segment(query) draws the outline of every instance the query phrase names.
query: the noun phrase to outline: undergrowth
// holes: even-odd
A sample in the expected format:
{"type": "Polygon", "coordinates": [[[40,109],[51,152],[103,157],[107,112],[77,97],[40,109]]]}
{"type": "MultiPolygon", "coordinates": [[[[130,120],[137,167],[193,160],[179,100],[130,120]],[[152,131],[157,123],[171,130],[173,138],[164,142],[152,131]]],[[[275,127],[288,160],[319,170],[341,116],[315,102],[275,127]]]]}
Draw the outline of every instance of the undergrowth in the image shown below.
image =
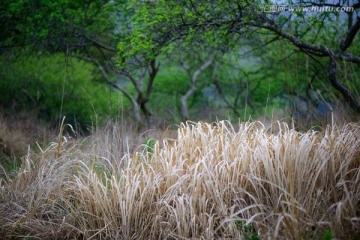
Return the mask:
{"type": "Polygon", "coordinates": [[[147,138],[135,141],[128,138],[123,127],[107,127],[85,139],[73,139],[69,141],[57,141],[37,153],[29,152],[23,160],[21,168],[13,178],[3,178],[0,184],[0,235],[8,239],[23,237],[38,239],[177,239],[200,238],[206,239],[223,238],[250,239],[359,239],[360,233],[360,124],[327,127],[323,132],[298,132],[284,123],[277,123],[277,133],[271,133],[261,122],[241,123],[236,131],[229,122],[221,121],[214,124],[200,123],[180,124],[175,138],[147,138]],[[144,144],[137,148],[135,142],[144,144]]]}

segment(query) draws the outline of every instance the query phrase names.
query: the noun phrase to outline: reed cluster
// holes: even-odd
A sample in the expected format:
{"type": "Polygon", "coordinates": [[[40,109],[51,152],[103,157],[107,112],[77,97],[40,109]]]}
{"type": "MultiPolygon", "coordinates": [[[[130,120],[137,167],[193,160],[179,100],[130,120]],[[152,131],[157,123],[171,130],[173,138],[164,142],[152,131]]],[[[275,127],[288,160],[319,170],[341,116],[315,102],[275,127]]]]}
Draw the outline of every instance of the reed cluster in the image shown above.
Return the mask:
{"type": "Polygon", "coordinates": [[[259,122],[241,123],[236,130],[225,120],[214,124],[202,123],[185,123],[178,127],[176,137],[143,142],[139,147],[133,147],[120,128],[94,133],[93,137],[68,141],[58,141],[36,153],[30,152],[24,157],[22,165],[16,175],[3,178],[0,183],[0,235],[10,239],[14,237],[31,237],[42,239],[180,239],[196,238],[211,239],[217,238],[256,239],[315,239],[340,238],[355,239],[360,236],[360,124],[328,127],[322,131],[297,132],[284,123],[277,123],[277,133],[271,133],[259,122]]]}

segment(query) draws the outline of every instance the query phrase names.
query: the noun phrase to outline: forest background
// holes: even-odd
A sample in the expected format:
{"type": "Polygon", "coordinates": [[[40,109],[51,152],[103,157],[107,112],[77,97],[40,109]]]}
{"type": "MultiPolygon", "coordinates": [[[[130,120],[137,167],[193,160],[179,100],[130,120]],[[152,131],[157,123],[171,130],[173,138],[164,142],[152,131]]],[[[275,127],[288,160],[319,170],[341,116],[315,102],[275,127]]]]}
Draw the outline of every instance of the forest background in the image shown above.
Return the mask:
{"type": "Polygon", "coordinates": [[[127,118],[141,129],[163,126],[187,120],[202,120],[211,122],[220,119],[227,119],[235,122],[259,119],[294,121],[305,128],[334,121],[351,121],[360,111],[360,89],[359,70],[360,56],[359,25],[359,3],[355,1],[155,1],[118,1],[88,0],[70,1],[66,0],[16,1],[4,0],[1,4],[1,9],[0,104],[3,112],[12,115],[23,112],[32,114],[56,126],[63,117],[79,130],[86,131],[93,123],[101,124],[103,118],[127,118]]]}

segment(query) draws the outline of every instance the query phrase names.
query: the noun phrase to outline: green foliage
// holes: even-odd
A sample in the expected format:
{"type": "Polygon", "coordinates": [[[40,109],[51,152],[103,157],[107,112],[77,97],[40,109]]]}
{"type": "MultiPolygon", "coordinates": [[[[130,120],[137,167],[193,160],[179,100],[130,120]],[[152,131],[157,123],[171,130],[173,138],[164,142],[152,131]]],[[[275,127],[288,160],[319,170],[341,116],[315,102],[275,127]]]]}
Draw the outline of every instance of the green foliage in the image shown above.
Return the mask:
{"type": "Polygon", "coordinates": [[[111,15],[113,13],[116,3],[104,0],[80,0],[76,1],[62,0],[41,0],[37,1],[5,0],[0,4],[0,8],[3,9],[1,31],[4,33],[0,39],[0,43],[4,46],[31,45],[45,49],[53,52],[61,50],[65,50],[70,47],[78,46],[79,40],[86,35],[98,34],[108,30],[113,30],[115,26],[115,22],[111,15]]]}
{"type": "Polygon", "coordinates": [[[247,224],[242,220],[237,220],[236,219],[235,224],[237,228],[237,229],[241,231],[245,240],[258,240],[260,239],[259,235],[255,232],[253,227],[252,224],[247,224]]]}
{"type": "Polygon", "coordinates": [[[167,66],[163,66],[156,79],[154,83],[152,96],[150,100],[149,105],[157,114],[159,116],[164,120],[172,122],[178,122],[180,114],[179,106],[180,96],[186,92],[189,85],[188,81],[188,77],[183,70],[182,70],[177,66],[168,64],[167,66]]]}
{"type": "MultiPolygon", "coordinates": [[[[261,13],[262,1],[241,0],[237,1],[145,1],[129,0],[125,1],[95,0],[41,0],[37,1],[5,0],[0,3],[1,14],[0,37],[2,63],[8,62],[7,54],[16,54],[9,58],[10,63],[8,67],[2,66],[0,75],[5,81],[0,83],[1,89],[6,89],[0,97],[1,103],[8,108],[19,109],[16,105],[20,104],[22,108],[37,108],[42,116],[49,118],[58,118],[61,103],[60,98],[63,86],[65,86],[63,113],[84,123],[92,121],[95,113],[102,114],[116,111],[119,105],[117,100],[109,108],[110,97],[108,87],[93,83],[100,78],[92,66],[69,59],[65,85],[63,83],[65,77],[63,58],[59,53],[67,52],[81,57],[91,58],[103,66],[112,58],[119,67],[131,73],[135,80],[140,76],[139,68],[144,68],[149,61],[154,59],[161,64],[161,68],[155,80],[148,104],[157,117],[173,122],[180,120],[180,97],[189,89],[189,76],[179,64],[180,60],[195,70],[201,63],[201,58],[210,54],[215,56],[217,63],[216,76],[228,102],[234,104],[245,120],[249,115],[256,117],[272,108],[283,108],[291,101],[284,96],[294,96],[309,99],[314,102],[318,100],[313,97],[313,93],[319,91],[323,100],[338,98],[339,94],[332,90],[326,76],[327,59],[315,56],[310,57],[284,37],[278,38],[276,32],[255,25],[264,21],[266,17],[271,18],[269,24],[280,27],[283,31],[309,43],[326,47],[333,51],[338,47],[339,40],[347,31],[345,18],[334,12],[282,12],[274,14],[261,13]],[[20,54],[19,60],[14,56],[19,53],[9,47],[28,45],[33,53],[26,58],[20,54]],[[100,42],[111,48],[98,47],[100,42]],[[55,55],[43,55],[44,51],[55,55]],[[118,53],[114,49],[117,45],[118,53]]],[[[196,84],[197,89],[188,102],[192,118],[202,118],[201,113],[205,106],[221,118],[236,116],[216,88],[210,76],[213,65],[198,77],[196,84]]],[[[339,63],[339,77],[354,95],[359,95],[359,71],[356,64],[339,63]]],[[[138,93],[125,77],[112,76],[135,98],[138,93]]],[[[347,52],[358,56],[360,52],[358,33],[347,52]]],[[[125,97],[121,106],[126,109],[132,106],[130,100],[125,97]]],[[[147,84],[146,80],[141,87],[145,93],[147,84]]],[[[290,0],[287,4],[296,6],[297,2],[290,0]]],[[[109,68],[104,68],[110,76],[109,68]]]]}
{"type": "MultiPolygon", "coordinates": [[[[21,161],[20,159],[14,157],[12,160],[10,160],[6,157],[5,157],[0,154],[0,166],[5,170],[10,173],[13,173],[17,171],[20,165],[21,161]]],[[[1,175],[0,173],[0,177],[4,177],[1,175]]]]}
{"type": "Polygon", "coordinates": [[[17,111],[36,109],[40,117],[49,120],[58,120],[62,108],[62,115],[67,115],[67,121],[85,126],[90,124],[96,120],[97,116],[109,115],[111,105],[115,113],[119,105],[116,92],[110,97],[109,88],[98,80],[99,77],[91,64],[85,63],[72,58],[65,58],[63,54],[47,55],[42,55],[28,54],[24,51],[17,54],[7,55],[1,55],[0,62],[8,64],[1,64],[0,69],[0,90],[3,94],[0,95],[0,104],[8,110],[17,111]],[[110,106],[109,101],[114,101],[110,106]]]}
{"type": "Polygon", "coordinates": [[[306,239],[323,240],[330,240],[334,239],[334,233],[333,231],[329,229],[324,229],[326,230],[320,230],[319,232],[315,231],[311,231],[307,234],[306,239]]]}
{"type": "Polygon", "coordinates": [[[128,21],[128,25],[131,26],[129,33],[121,38],[118,46],[119,52],[119,56],[127,58],[139,55],[147,59],[153,59],[162,53],[167,52],[167,47],[174,41],[180,39],[186,40],[182,46],[186,49],[203,49],[226,48],[234,46],[231,42],[233,39],[227,35],[230,24],[218,24],[216,21],[222,21],[221,18],[213,18],[213,16],[227,14],[228,18],[235,17],[233,9],[237,7],[236,3],[231,3],[227,1],[222,2],[199,2],[185,1],[181,3],[174,1],[137,1],[133,0],[128,2],[128,9],[134,9],[128,21]],[[216,32],[211,26],[215,26],[216,32]],[[208,21],[215,21],[211,23],[208,21]]]}
{"type": "Polygon", "coordinates": [[[330,240],[334,238],[332,237],[334,237],[332,232],[330,230],[326,230],[323,235],[324,240],[330,240]]]}
{"type": "Polygon", "coordinates": [[[146,152],[149,153],[153,153],[154,151],[154,147],[156,140],[152,138],[149,138],[146,142],[146,152]]]}
{"type": "Polygon", "coordinates": [[[171,95],[175,92],[180,94],[184,94],[187,90],[189,84],[187,79],[188,77],[183,70],[182,70],[177,66],[171,65],[167,67],[164,67],[157,77],[157,81],[155,82],[154,87],[157,93],[158,92],[163,93],[171,95]]]}

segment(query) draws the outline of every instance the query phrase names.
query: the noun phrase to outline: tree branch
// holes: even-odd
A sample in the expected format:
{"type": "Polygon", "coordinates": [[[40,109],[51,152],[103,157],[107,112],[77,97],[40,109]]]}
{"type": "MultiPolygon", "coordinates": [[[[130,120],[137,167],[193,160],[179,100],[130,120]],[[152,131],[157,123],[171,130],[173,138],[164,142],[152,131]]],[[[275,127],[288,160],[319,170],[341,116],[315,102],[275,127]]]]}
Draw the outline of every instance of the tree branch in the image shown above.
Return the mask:
{"type": "Polygon", "coordinates": [[[255,21],[249,21],[248,24],[252,26],[267,29],[288,40],[294,44],[296,46],[301,49],[304,49],[309,51],[313,54],[319,56],[328,56],[331,52],[331,50],[326,47],[308,43],[303,41],[296,37],[286,32],[269,21],[262,23],[255,21]]]}
{"type": "Polygon", "coordinates": [[[212,64],[213,60],[213,56],[211,56],[208,60],[208,61],[204,63],[201,67],[197,69],[190,79],[190,87],[187,92],[183,95],[182,95],[181,99],[182,113],[184,120],[188,120],[189,118],[189,113],[187,103],[187,101],[192,95],[195,92],[196,88],[196,81],[199,75],[207,68],[212,64]]]}
{"type": "Polygon", "coordinates": [[[342,60],[346,61],[360,64],[360,57],[352,55],[348,53],[343,53],[338,57],[342,60]]]}
{"type": "Polygon", "coordinates": [[[119,74],[126,77],[130,80],[134,87],[137,92],[142,92],[142,90],[140,89],[136,80],[129,72],[123,69],[121,69],[115,66],[113,62],[111,62],[109,63],[112,70],[118,74],[119,74]]]}
{"type": "Polygon", "coordinates": [[[118,90],[122,93],[132,102],[134,110],[136,122],[140,122],[140,115],[138,109],[138,105],[135,99],[131,96],[129,92],[128,92],[122,87],[117,84],[110,79],[107,74],[102,65],[95,60],[95,59],[88,57],[73,54],[69,54],[70,57],[74,57],[84,61],[86,61],[93,64],[97,67],[103,78],[106,83],[118,90]]]}
{"type": "Polygon", "coordinates": [[[160,66],[160,63],[157,67],[156,65],[156,61],[155,60],[151,60],[150,65],[150,67],[149,80],[145,97],[145,98],[147,102],[150,98],[150,96],[152,89],[155,78],[159,70],[160,66]]]}
{"type": "Polygon", "coordinates": [[[346,102],[348,102],[353,109],[357,112],[360,113],[360,105],[357,100],[352,94],[350,90],[339,80],[338,75],[338,71],[337,60],[335,56],[334,55],[330,55],[329,59],[329,63],[327,73],[329,79],[332,84],[343,96],[346,102]]]}
{"type": "Polygon", "coordinates": [[[340,44],[339,49],[338,48],[339,53],[346,51],[346,49],[350,47],[356,35],[360,28],[360,17],[358,17],[355,23],[348,31],[346,35],[342,40],[340,44]]]}
{"type": "Polygon", "coordinates": [[[97,40],[90,37],[84,34],[83,35],[84,37],[93,43],[93,45],[107,50],[113,52],[118,52],[118,50],[117,49],[106,45],[97,40]]]}
{"type": "Polygon", "coordinates": [[[199,75],[207,68],[212,64],[213,60],[213,56],[211,56],[208,61],[203,64],[200,68],[196,70],[191,80],[193,82],[195,82],[199,75]]]}

